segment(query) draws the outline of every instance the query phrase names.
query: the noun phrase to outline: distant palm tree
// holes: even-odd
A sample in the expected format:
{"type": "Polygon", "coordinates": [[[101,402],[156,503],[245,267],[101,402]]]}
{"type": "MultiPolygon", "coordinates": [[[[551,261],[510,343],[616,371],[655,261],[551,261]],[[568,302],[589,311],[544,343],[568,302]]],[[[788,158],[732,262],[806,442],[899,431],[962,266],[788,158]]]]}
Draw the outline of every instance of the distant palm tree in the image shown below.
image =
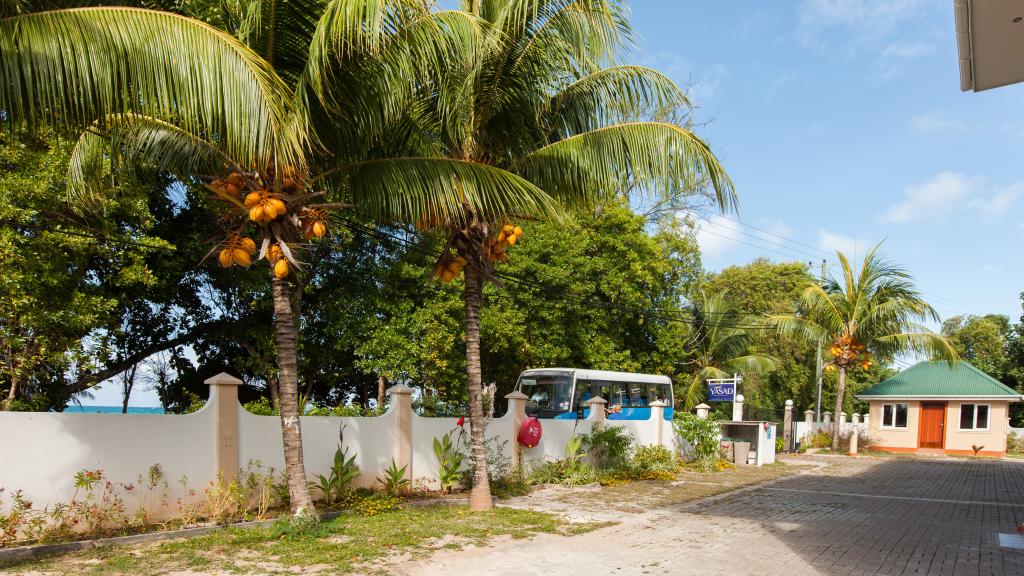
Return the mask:
{"type": "MultiPolygon", "coordinates": [[[[841,280],[830,274],[822,286],[812,282],[802,291],[798,315],[773,315],[767,320],[781,335],[801,338],[813,343],[822,342],[828,345],[831,356],[830,364],[838,369],[838,382],[834,414],[842,413],[848,367],[859,364],[866,369],[873,362],[872,357],[891,358],[897,354],[912,351],[926,354],[932,358],[954,362],[959,360],[955,350],[946,338],[929,330],[918,322],[930,320],[938,321],[938,315],[916,290],[907,271],[883,259],[879,253],[880,243],[867,254],[856,276],[845,254],[836,252],[841,265],[841,280]]],[[[838,446],[841,432],[837,425],[833,429],[833,446],[838,446]]]]}
{"type": "Polygon", "coordinates": [[[725,290],[708,294],[701,290],[700,298],[690,306],[689,312],[692,317],[692,336],[695,358],[689,363],[693,372],[684,394],[684,406],[688,411],[701,402],[705,383],[708,379],[729,378],[736,374],[742,375],[767,373],[775,370],[775,360],[768,356],[750,352],[754,337],[751,331],[756,320],[741,312],[727,300],[725,290]]]}

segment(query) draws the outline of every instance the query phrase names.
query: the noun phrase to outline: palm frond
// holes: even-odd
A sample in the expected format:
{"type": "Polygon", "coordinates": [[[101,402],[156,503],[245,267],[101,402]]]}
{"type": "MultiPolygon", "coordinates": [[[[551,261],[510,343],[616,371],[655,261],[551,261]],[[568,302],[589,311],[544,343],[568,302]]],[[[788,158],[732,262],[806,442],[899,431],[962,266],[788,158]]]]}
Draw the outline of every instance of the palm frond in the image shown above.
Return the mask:
{"type": "Polygon", "coordinates": [[[276,161],[295,166],[304,166],[305,134],[288,129],[290,92],[269,64],[230,35],[204,23],[170,13],[131,8],[105,7],[35,13],[0,19],[0,108],[6,110],[8,122],[52,121],[84,127],[110,114],[136,113],[170,122],[193,134],[209,134],[227,154],[246,165],[266,166],[276,161]]]}
{"type": "Polygon", "coordinates": [[[495,222],[507,217],[532,217],[559,221],[564,217],[555,201],[535,185],[515,174],[483,164],[440,158],[392,158],[359,163],[339,174],[342,190],[359,211],[378,221],[418,223],[451,229],[464,227],[470,223],[470,211],[482,222],[495,222]]]}
{"type": "Polygon", "coordinates": [[[93,125],[81,135],[71,154],[67,182],[69,195],[74,203],[81,201],[89,202],[102,192],[106,167],[104,160],[109,158],[111,174],[117,174],[122,166],[148,166],[161,171],[168,171],[185,180],[197,174],[218,174],[235,165],[215,144],[173,125],[154,118],[130,114],[111,116],[93,125]]]}
{"type": "Polygon", "coordinates": [[[782,336],[813,343],[823,339],[831,337],[834,333],[830,330],[811,320],[793,315],[771,315],[766,318],[766,325],[773,328],[782,336]]]}
{"type": "Polygon", "coordinates": [[[706,143],[689,130],[673,124],[658,122],[638,122],[616,125],[581,134],[553,143],[527,155],[518,164],[516,170],[563,202],[583,205],[625,193],[630,186],[637,186],[640,190],[666,197],[678,194],[706,181],[714,188],[717,203],[723,211],[736,211],[738,201],[731,180],[706,143]]]}
{"type": "Polygon", "coordinates": [[[929,359],[945,361],[951,363],[959,362],[959,356],[951,343],[944,336],[928,331],[921,331],[917,332],[905,332],[878,337],[873,341],[876,352],[884,356],[893,356],[899,352],[913,351],[927,355],[929,359]]]}
{"type": "Polygon", "coordinates": [[[623,65],[604,69],[584,77],[570,84],[550,99],[540,120],[562,138],[598,129],[617,122],[638,120],[645,114],[659,108],[689,106],[689,102],[684,92],[668,77],[654,69],[638,66],[623,65]]]}

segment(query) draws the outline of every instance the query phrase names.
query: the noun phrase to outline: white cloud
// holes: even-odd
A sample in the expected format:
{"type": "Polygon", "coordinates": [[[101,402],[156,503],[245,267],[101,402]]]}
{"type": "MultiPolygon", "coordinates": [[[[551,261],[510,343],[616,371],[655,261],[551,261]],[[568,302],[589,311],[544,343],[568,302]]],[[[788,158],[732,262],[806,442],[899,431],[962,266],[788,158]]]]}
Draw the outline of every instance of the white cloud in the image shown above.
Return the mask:
{"type": "Polygon", "coordinates": [[[975,192],[979,184],[977,180],[968,178],[960,173],[942,172],[927,182],[907,187],[904,192],[904,200],[890,207],[883,216],[883,220],[892,223],[905,223],[924,220],[941,221],[951,214],[957,206],[962,206],[965,200],[975,192]]]}
{"type": "Polygon", "coordinates": [[[1024,193],[1024,181],[1018,181],[1008,186],[997,189],[990,195],[985,197],[973,199],[970,203],[969,207],[976,211],[982,218],[990,220],[994,219],[1006,213],[1024,193]]]}
{"type": "Polygon", "coordinates": [[[705,219],[699,219],[696,223],[696,239],[701,250],[703,256],[713,258],[720,256],[734,247],[739,243],[737,239],[742,238],[743,234],[740,224],[733,220],[720,215],[715,215],[705,219]]]}
{"type": "Polygon", "coordinates": [[[799,36],[802,41],[809,44],[819,43],[822,33],[831,28],[842,28],[852,34],[855,46],[878,45],[904,23],[917,17],[921,9],[927,5],[924,0],[804,0],[798,8],[799,36]]]}
{"type": "Polygon", "coordinates": [[[832,253],[841,252],[849,258],[862,257],[871,246],[867,241],[830,232],[826,230],[819,230],[818,235],[818,245],[819,249],[832,253]]]}
{"type": "Polygon", "coordinates": [[[916,222],[942,222],[954,215],[971,216],[985,220],[991,220],[1006,214],[1024,194],[1024,181],[1018,181],[1002,187],[987,186],[982,178],[971,178],[963,174],[951,172],[942,172],[924,183],[908,186],[904,191],[904,199],[888,208],[882,217],[883,221],[898,224],[916,222]]]}
{"type": "Polygon", "coordinates": [[[966,130],[965,125],[958,120],[945,117],[942,114],[934,112],[928,112],[912,117],[910,121],[911,128],[919,132],[930,134],[937,133],[951,133],[962,132],[966,130]]]}
{"type": "Polygon", "coordinates": [[[798,23],[796,37],[802,44],[824,49],[833,45],[850,54],[862,52],[871,54],[875,57],[874,74],[877,78],[888,79],[900,75],[910,62],[934,53],[946,38],[931,31],[922,32],[914,27],[924,19],[924,11],[937,9],[936,3],[925,0],[804,0],[798,7],[798,23]]]}

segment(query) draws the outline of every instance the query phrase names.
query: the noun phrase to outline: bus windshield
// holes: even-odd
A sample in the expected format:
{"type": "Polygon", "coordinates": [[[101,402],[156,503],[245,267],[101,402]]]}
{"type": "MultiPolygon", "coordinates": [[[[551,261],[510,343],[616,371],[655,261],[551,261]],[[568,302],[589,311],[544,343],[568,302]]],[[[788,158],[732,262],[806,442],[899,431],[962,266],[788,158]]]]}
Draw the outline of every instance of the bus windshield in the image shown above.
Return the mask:
{"type": "Polygon", "coordinates": [[[572,374],[561,372],[551,372],[549,373],[539,373],[523,374],[519,381],[519,390],[528,397],[526,405],[526,410],[528,414],[541,417],[552,417],[571,410],[570,402],[572,390],[573,378],[572,374]]]}

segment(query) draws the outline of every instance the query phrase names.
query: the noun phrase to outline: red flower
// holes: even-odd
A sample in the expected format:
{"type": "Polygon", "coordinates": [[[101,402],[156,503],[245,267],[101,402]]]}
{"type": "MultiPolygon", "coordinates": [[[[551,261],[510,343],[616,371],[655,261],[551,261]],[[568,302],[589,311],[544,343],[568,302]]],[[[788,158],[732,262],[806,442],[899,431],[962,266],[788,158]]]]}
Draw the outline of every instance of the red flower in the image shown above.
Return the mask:
{"type": "Polygon", "coordinates": [[[465,418],[464,416],[460,416],[457,421],[456,425],[459,427],[463,427],[465,422],[465,418]]]}

